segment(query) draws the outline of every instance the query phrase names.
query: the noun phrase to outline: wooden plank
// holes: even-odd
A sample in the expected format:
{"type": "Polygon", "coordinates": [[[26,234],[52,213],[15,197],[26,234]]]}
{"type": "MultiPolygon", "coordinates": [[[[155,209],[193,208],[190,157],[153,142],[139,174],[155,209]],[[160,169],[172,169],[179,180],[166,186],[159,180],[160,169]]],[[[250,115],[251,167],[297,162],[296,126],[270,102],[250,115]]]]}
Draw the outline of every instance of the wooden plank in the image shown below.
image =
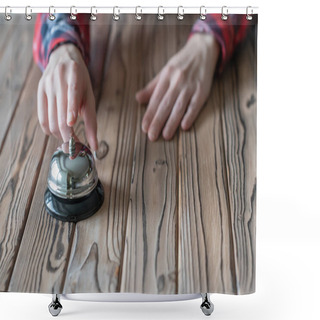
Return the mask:
{"type": "MultiPolygon", "coordinates": [[[[132,181],[130,196],[130,203],[125,240],[122,276],[121,281],[121,292],[133,292],[158,294],[176,294],[176,274],[177,270],[176,245],[177,236],[176,232],[177,226],[177,174],[178,140],[176,135],[171,141],[166,142],[161,138],[156,142],[150,142],[141,129],[142,118],[146,108],[139,108],[134,155],[132,181]]],[[[184,25],[178,26],[175,22],[176,17],[167,16],[165,21],[157,22],[153,16],[144,16],[144,27],[142,43],[143,53],[141,62],[144,67],[144,85],[158,73],[172,55],[178,51],[182,44],[186,41],[190,27],[184,25]],[[182,36],[183,42],[179,41],[182,36]]]]}
{"type": "MultiPolygon", "coordinates": [[[[162,22],[162,30],[158,32],[151,17],[143,26],[132,17],[123,17],[121,21],[113,23],[103,90],[98,111],[98,137],[101,142],[100,159],[97,163],[98,172],[105,189],[105,202],[100,211],[93,217],[77,224],[64,224],[53,219],[44,211],[43,198],[50,159],[58,143],[54,138],[49,139],[36,188],[37,173],[30,179],[34,170],[39,171],[46,141],[37,124],[35,106],[28,122],[27,105],[34,105],[35,89],[33,83],[37,83],[39,75],[33,68],[10,128],[0,159],[0,168],[8,168],[8,172],[0,170],[0,210],[0,268],[0,291],[39,292],[49,293],[96,292],[190,293],[199,292],[248,293],[254,289],[255,217],[255,96],[255,66],[251,67],[248,63],[256,58],[251,49],[237,56],[238,67],[232,66],[215,85],[210,99],[193,128],[168,142],[150,143],[141,131],[141,124],[144,108],[138,108],[134,98],[135,92],[158,72],[170,56],[185,40],[182,35],[191,27],[186,24],[184,31],[177,31],[175,16],[167,19],[169,27],[162,22]],[[23,216],[15,210],[8,209],[10,205],[26,208],[23,216]],[[12,271],[18,247],[16,239],[21,240],[21,245],[13,273],[12,271]],[[9,167],[4,155],[11,154],[15,160],[9,167]],[[43,138],[30,141],[31,132],[43,138]],[[239,90],[239,95],[231,95],[232,90],[239,90]],[[247,81],[246,74],[250,74],[254,77],[247,81]],[[10,212],[9,218],[2,212],[10,212]],[[27,164],[32,158],[33,166],[27,164]],[[33,199],[29,196],[35,190],[33,199]],[[28,172],[28,182],[24,176],[28,172]],[[24,150],[25,144],[31,147],[24,150]],[[24,187],[16,188],[17,183],[24,187]]],[[[77,124],[77,134],[84,134],[83,121],[77,124]]]]}
{"type": "Polygon", "coordinates": [[[218,292],[231,293],[235,292],[233,256],[229,254],[231,249],[233,255],[230,229],[228,198],[228,191],[226,183],[226,170],[222,138],[221,118],[219,106],[221,101],[220,87],[216,80],[210,97],[191,130],[187,132],[181,132],[179,144],[179,176],[180,180],[179,189],[179,258],[179,293],[210,292],[218,292]]]}
{"type": "Polygon", "coordinates": [[[257,71],[256,64],[256,49],[255,26],[253,26],[248,40],[244,43],[235,60],[234,67],[227,70],[226,75],[231,81],[226,82],[224,89],[225,101],[225,106],[222,110],[222,121],[224,141],[224,147],[226,156],[228,189],[231,215],[231,221],[234,247],[235,271],[237,282],[237,293],[242,294],[251,293],[255,291],[255,244],[256,240],[255,236],[256,226],[256,95],[257,91],[256,82],[257,71]],[[233,95],[227,94],[234,91],[233,95]]]}
{"type": "Polygon", "coordinates": [[[3,58],[3,56],[6,51],[8,47],[8,43],[10,43],[11,36],[14,31],[14,29],[17,27],[13,24],[4,23],[6,22],[4,21],[0,21],[0,26],[1,30],[0,37],[0,62],[3,58]]]}
{"type": "Polygon", "coordinates": [[[0,79],[0,154],[11,121],[15,111],[22,89],[24,86],[28,72],[30,68],[32,60],[32,50],[33,24],[28,22],[21,16],[16,16],[13,22],[1,24],[1,32],[0,49],[0,74],[2,75],[0,79]]]}
{"type": "Polygon", "coordinates": [[[15,266],[8,291],[15,292],[50,293],[62,292],[66,268],[70,251],[70,245],[74,229],[74,225],[70,223],[63,223],[51,217],[46,211],[44,205],[44,194],[47,183],[47,177],[51,156],[59,144],[57,140],[52,137],[50,137],[46,148],[42,165],[37,184],[32,201],[29,214],[15,266]]]}
{"type": "Polygon", "coordinates": [[[128,24],[130,17],[124,16],[117,22],[112,21],[109,25],[112,29],[108,46],[108,52],[106,69],[101,97],[98,109],[98,137],[100,144],[108,153],[100,156],[100,160],[96,162],[99,177],[104,187],[105,199],[102,208],[90,219],[77,223],[64,291],[69,293],[80,292],[118,292],[118,282],[123,244],[123,238],[129,201],[134,140],[136,112],[137,108],[134,96],[137,89],[137,78],[140,69],[136,62],[134,53],[138,50],[140,31],[130,32],[136,21],[132,18],[128,24]]]}
{"type": "MultiPolygon", "coordinates": [[[[14,118],[10,127],[0,158],[0,291],[7,291],[16,257],[20,244],[29,210],[31,201],[43,155],[45,143],[45,136],[42,132],[38,123],[36,112],[36,88],[34,84],[39,80],[40,74],[39,70],[34,66],[29,76],[14,118]]],[[[25,261],[21,261],[22,269],[25,261]]]]}
{"type": "MultiPolygon", "coordinates": [[[[252,119],[253,114],[245,113],[239,114],[239,105],[235,103],[239,94],[243,99],[242,104],[247,103],[247,92],[242,86],[249,81],[250,93],[256,92],[250,84],[255,77],[253,72],[248,76],[248,62],[254,57],[248,48],[247,52],[237,59],[223,76],[214,80],[213,89],[208,101],[190,132],[181,132],[179,144],[180,148],[179,153],[180,178],[179,191],[180,204],[179,209],[179,276],[178,281],[180,293],[206,292],[219,293],[247,293],[252,292],[252,281],[254,276],[252,265],[252,255],[254,248],[243,242],[249,239],[253,245],[254,227],[256,221],[251,221],[251,230],[247,230],[245,239],[241,239],[239,227],[235,226],[233,230],[240,203],[241,211],[244,207],[240,198],[249,196],[240,191],[243,185],[251,191],[250,197],[254,189],[255,166],[252,157],[255,153],[253,142],[255,135],[255,124],[252,119]],[[238,138],[238,131],[244,121],[250,123],[246,139],[238,138]],[[240,81],[234,86],[229,85],[234,82],[231,70],[235,70],[235,65],[240,66],[239,79],[243,84],[239,87],[240,81]],[[242,159],[237,150],[245,145],[247,159],[242,159]],[[235,163],[240,163],[239,166],[246,167],[246,175],[233,168],[235,163]],[[246,277],[241,277],[240,273],[245,273],[246,277]],[[226,121],[226,117],[234,119],[226,121]]],[[[248,211],[253,209],[246,200],[248,211]]]]}
{"type": "Polygon", "coordinates": [[[100,99],[100,95],[102,91],[103,78],[104,74],[104,69],[106,60],[106,56],[107,46],[110,34],[111,28],[108,27],[112,20],[111,15],[101,15],[96,21],[90,22],[90,55],[89,70],[91,78],[94,93],[97,103],[100,99]]]}
{"type": "MultiPolygon", "coordinates": [[[[52,154],[61,143],[51,136],[48,141],[39,177],[32,201],[30,211],[21,243],[21,245],[10,284],[9,291],[28,292],[57,293],[63,293],[64,284],[70,255],[75,227],[74,223],[63,223],[54,219],[46,213],[44,206],[44,193],[47,183],[47,175],[52,154]]],[[[81,140],[85,141],[83,121],[79,120],[75,127],[76,133],[81,140]]],[[[103,69],[103,63],[100,58],[106,53],[103,52],[95,56],[96,62],[100,66],[100,70],[95,70],[102,73],[103,69]]],[[[98,97],[100,84],[98,80],[94,82],[94,92],[98,97]]],[[[92,50],[96,50],[95,44],[98,39],[96,36],[92,38],[92,50]]],[[[102,49],[107,46],[100,42],[102,49]]],[[[97,74],[97,78],[101,79],[101,75],[97,74]]],[[[100,29],[95,26],[97,32],[100,29]]],[[[37,116],[35,110],[33,115],[37,116]]]]}

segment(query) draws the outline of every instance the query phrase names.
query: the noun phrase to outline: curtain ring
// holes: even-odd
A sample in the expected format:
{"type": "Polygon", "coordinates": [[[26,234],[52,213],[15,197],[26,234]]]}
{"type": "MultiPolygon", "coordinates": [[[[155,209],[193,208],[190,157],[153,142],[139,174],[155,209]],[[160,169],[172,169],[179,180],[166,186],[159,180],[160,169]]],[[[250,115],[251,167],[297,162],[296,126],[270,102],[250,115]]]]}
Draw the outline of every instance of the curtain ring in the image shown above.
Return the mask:
{"type": "Polygon", "coordinates": [[[8,8],[10,8],[10,6],[6,6],[5,9],[5,17],[6,21],[10,21],[12,18],[12,16],[8,14],[9,9],[11,11],[9,12],[12,12],[11,9],[8,8]]]}
{"type": "Polygon", "coordinates": [[[77,11],[75,6],[71,6],[70,11],[70,18],[73,22],[74,21],[77,19],[76,15],[77,11]]]}
{"type": "Polygon", "coordinates": [[[183,20],[184,16],[184,10],[183,6],[179,6],[178,9],[177,18],[179,21],[183,20]]]}
{"type": "Polygon", "coordinates": [[[246,9],[246,18],[249,22],[250,21],[253,19],[252,14],[253,14],[253,10],[251,6],[248,6],[246,9]],[[249,7],[251,9],[251,13],[249,13],[249,7]]]}
{"type": "Polygon", "coordinates": [[[221,10],[221,19],[225,21],[228,19],[228,10],[227,6],[223,6],[221,10]]]}
{"type": "Polygon", "coordinates": [[[115,6],[114,8],[113,6],[113,20],[118,21],[120,18],[119,13],[120,15],[120,11],[118,7],[119,6],[115,6]],[[117,14],[116,12],[117,9],[117,14]]]}
{"type": "Polygon", "coordinates": [[[164,10],[163,6],[159,6],[158,8],[158,12],[157,19],[160,21],[164,20],[164,10]],[[160,13],[160,8],[162,11],[162,13],[160,13]]]}
{"type": "Polygon", "coordinates": [[[30,21],[32,18],[31,14],[32,10],[30,6],[27,6],[25,9],[25,19],[28,21],[30,21]]]}
{"type": "Polygon", "coordinates": [[[93,8],[97,8],[94,6],[91,7],[90,18],[91,21],[96,21],[97,19],[97,15],[96,17],[97,10],[94,11],[96,11],[95,15],[93,12],[93,8]]]}
{"type": "Polygon", "coordinates": [[[201,20],[205,20],[206,18],[207,11],[205,6],[201,6],[200,9],[200,18],[201,20]]]}
{"type": "Polygon", "coordinates": [[[56,13],[55,12],[54,6],[50,6],[49,9],[49,19],[52,21],[54,21],[56,17],[55,16],[52,12],[56,13]]]}
{"type": "Polygon", "coordinates": [[[141,13],[142,15],[142,10],[141,6],[137,6],[135,9],[135,16],[136,20],[140,21],[142,18],[141,13]],[[139,15],[138,10],[139,8],[140,13],[139,15]]]}

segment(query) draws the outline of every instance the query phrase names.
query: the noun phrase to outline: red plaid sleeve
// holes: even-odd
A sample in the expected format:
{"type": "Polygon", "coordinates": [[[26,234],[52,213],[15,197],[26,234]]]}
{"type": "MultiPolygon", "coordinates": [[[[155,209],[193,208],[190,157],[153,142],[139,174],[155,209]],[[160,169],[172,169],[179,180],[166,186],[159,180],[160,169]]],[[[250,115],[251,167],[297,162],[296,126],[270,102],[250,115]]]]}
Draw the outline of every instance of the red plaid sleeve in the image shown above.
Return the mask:
{"type": "Polygon", "coordinates": [[[43,72],[48,63],[50,55],[55,48],[64,43],[72,43],[78,47],[83,56],[85,62],[88,64],[89,60],[89,46],[90,42],[89,33],[89,22],[88,15],[84,14],[78,14],[76,20],[71,20],[68,14],[55,14],[56,18],[52,21],[48,18],[49,14],[38,14],[36,19],[33,42],[33,54],[35,62],[39,65],[40,68],[43,72]]]}
{"type": "Polygon", "coordinates": [[[228,20],[221,20],[221,14],[207,14],[205,20],[197,20],[192,29],[190,36],[191,36],[195,33],[209,33],[213,34],[219,43],[221,48],[221,51],[218,63],[218,71],[221,73],[224,68],[226,63],[231,57],[236,47],[244,38],[246,34],[248,28],[249,22],[246,18],[246,14],[236,14],[228,15],[228,20]]]}

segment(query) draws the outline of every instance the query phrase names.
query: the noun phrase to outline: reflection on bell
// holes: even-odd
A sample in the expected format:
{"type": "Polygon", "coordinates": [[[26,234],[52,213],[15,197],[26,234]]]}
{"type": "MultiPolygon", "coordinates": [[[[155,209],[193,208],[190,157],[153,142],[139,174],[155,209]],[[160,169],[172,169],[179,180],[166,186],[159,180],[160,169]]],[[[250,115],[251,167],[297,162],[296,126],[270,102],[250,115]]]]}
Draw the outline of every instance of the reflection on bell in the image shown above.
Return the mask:
{"type": "Polygon", "coordinates": [[[98,211],[102,205],[104,198],[103,186],[98,178],[93,156],[89,148],[79,142],[75,142],[72,136],[69,142],[65,143],[55,151],[51,159],[47,183],[48,187],[44,196],[45,204],[47,212],[56,219],[68,222],[76,222],[88,218],[98,211]]]}

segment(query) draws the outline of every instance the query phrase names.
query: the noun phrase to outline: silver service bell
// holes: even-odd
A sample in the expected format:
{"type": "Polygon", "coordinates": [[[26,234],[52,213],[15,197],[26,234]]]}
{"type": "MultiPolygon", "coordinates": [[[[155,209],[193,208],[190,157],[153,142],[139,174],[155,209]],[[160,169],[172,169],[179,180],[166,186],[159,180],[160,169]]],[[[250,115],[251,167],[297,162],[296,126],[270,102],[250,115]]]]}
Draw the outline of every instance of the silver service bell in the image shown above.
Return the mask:
{"type": "Polygon", "coordinates": [[[94,158],[89,148],[80,142],[76,142],[72,136],[69,141],[62,144],[55,152],[52,157],[50,164],[47,182],[48,187],[45,193],[45,203],[48,213],[58,220],[72,222],[76,222],[88,218],[98,211],[102,204],[104,199],[103,188],[97,174],[94,158]]]}

